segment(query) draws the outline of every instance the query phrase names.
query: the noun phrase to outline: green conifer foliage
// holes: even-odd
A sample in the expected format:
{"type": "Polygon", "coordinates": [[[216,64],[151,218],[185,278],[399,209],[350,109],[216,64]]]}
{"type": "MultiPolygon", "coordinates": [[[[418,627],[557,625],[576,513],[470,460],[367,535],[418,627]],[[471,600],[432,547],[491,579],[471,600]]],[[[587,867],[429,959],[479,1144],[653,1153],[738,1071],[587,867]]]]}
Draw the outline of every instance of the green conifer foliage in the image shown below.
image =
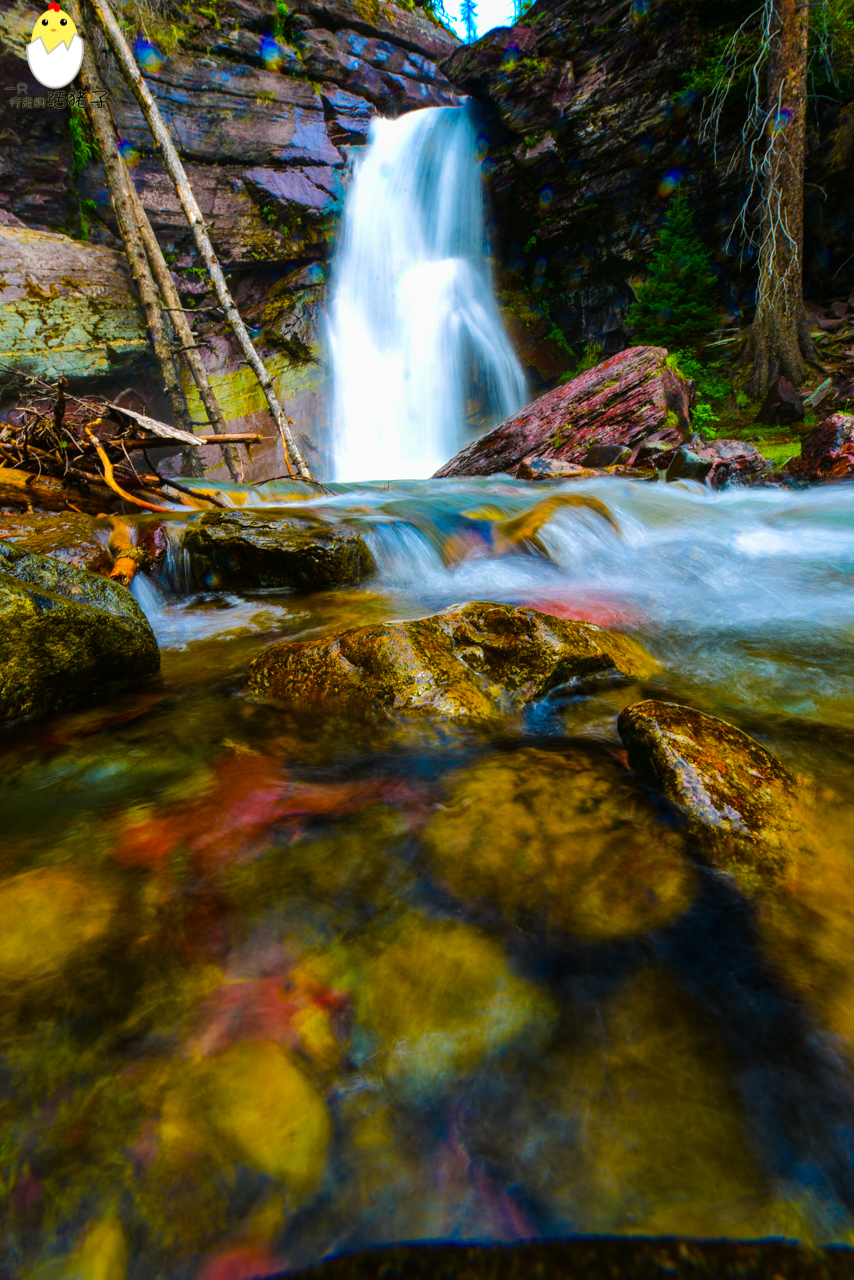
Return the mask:
{"type": "Polygon", "coordinates": [[[683,195],[678,190],[672,199],[659,233],[657,247],[650,266],[648,277],[637,290],[637,301],[630,307],[627,317],[638,341],[672,348],[698,347],[717,321],[717,281],[710,268],[709,255],[694,232],[691,211],[683,195]]]}

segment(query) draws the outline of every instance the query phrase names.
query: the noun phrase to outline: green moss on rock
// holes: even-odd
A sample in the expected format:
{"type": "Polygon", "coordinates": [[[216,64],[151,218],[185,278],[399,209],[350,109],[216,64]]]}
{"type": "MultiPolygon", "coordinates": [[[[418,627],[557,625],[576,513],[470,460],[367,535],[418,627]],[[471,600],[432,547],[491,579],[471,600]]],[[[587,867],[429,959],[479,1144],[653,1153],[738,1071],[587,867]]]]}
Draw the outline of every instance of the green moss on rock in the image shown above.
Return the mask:
{"type": "Polygon", "coordinates": [[[189,558],[192,575],[209,587],[252,588],[291,588],[313,590],[357,583],[370,575],[376,568],[372,555],[359,535],[341,525],[330,525],[318,517],[277,515],[253,511],[209,512],[188,523],[182,545],[189,558]]]}
{"type": "Polygon", "coordinates": [[[655,664],[640,646],[624,637],[608,633],[593,624],[556,618],[531,609],[474,601],[419,620],[356,628],[319,640],[274,644],[262,652],[249,667],[248,688],[252,694],[309,709],[327,709],[362,714],[375,712],[379,708],[468,719],[483,720],[522,705],[574,679],[612,671],[631,676],[649,675],[655,664]]]}
{"type": "Polygon", "coordinates": [[[619,717],[618,728],[635,771],[661,790],[686,817],[689,833],[714,866],[733,875],[743,890],[753,893],[762,881],[782,880],[790,864],[792,836],[795,830],[795,780],[776,757],[741,731],[727,723],[684,706],[650,700],[627,707],[619,717]]]}
{"type": "Polygon", "coordinates": [[[149,624],[133,597],[121,585],[51,557],[39,555],[7,542],[0,542],[0,721],[47,711],[56,705],[78,697],[99,686],[123,682],[154,673],[159,669],[159,650],[149,624]]]}

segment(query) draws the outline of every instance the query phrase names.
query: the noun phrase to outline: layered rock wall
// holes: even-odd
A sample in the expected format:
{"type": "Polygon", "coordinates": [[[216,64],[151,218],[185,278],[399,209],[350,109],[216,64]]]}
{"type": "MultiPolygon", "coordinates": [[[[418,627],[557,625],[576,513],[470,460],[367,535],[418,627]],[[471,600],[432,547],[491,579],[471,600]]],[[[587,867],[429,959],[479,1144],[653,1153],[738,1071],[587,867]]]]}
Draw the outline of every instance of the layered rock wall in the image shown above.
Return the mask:
{"type": "MultiPolygon", "coordinates": [[[[455,104],[460,100],[437,65],[459,42],[425,15],[390,4],[300,0],[283,19],[272,0],[220,0],[205,10],[175,7],[163,29],[169,52],[153,30],[148,55],[140,53],[146,78],[172,132],[237,302],[297,429],[299,442],[313,468],[324,473],[325,373],[320,360],[319,319],[330,242],[354,150],[364,144],[374,115],[393,116],[423,106],[455,104]]],[[[131,384],[152,411],[169,418],[121,251],[102,167],[73,150],[70,107],[12,105],[38,101],[39,92],[24,57],[33,17],[23,0],[16,0],[0,18],[0,64],[8,91],[0,102],[0,269],[0,350],[3,362],[49,378],[64,373],[90,391],[131,384]]],[[[188,308],[198,312],[195,325],[217,397],[233,430],[271,430],[261,388],[242,362],[216,304],[173,187],[155,152],[148,126],[97,33],[90,33],[101,54],[106,109],[110,110],[138,191],[188,308]]],[[[272,441],[268,450],[255,450],[253,472],[268,475],[284,470],[280,447],[272,441]]],[[[194,387],[188,387],[194,419],[205,421],[194,387]]],[[[220,453],[210,449],[209,464],[216,465],[220,453]]]]}

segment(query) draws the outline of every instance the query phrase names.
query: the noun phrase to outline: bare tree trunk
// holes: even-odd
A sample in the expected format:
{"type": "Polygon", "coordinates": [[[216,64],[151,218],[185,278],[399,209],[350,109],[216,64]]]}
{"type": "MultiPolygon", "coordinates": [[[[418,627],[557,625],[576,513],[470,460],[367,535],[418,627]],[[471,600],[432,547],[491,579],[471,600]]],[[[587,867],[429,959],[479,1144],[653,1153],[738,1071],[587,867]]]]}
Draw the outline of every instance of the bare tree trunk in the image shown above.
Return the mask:
{"type": "MultiPolygon", "coordinates": [[[[175,285],[144,208],[122,158],[126,176],[129,195],[144,246],[154,275],[156,279],[182,355],[193,377],[214,432],[219,436],[229,433],[213,391],[205,367],[195,346],[195,338],[186,317],[175,285]]],[[[221,451],[234,481],[243,481],[243,471],[236,449],[229,444],[221,444],[221,451]]]]}
{"type": "Polygon", "coordinates": [[[749,370],[745,388],[750,395],[761,399],[781,374],[797,387],[806,379],[806,361],[818,361],[803,304],[803,192],[806,134],[808,8],[804,0],[766,0],[769,29],[768,91],[766,134],[768,139],[762,163],[763,195],[760,236],[757,308],[742,357],[749,370]]]}
{"type": "Polygon", "coordinates": [[[126,80],[136,96],[174,185],[200,253],[204,261],[222,307],[246,359],[263,390],[273,418],[282,440],[286,464],[290,471],[292,459],[300,478],[312,482],[312,476],[295,443],[288,419],[281,406],[269,375],[255,348],[232,298],[206,229],[203,217],[168,129],[136,62],[107,0],[89,0],[126,80]]]}
{"type": "Polygon", "coordinates": [[[171,403],[176,425],[187,432],[192,432],[192,424],[173,359],[170,341],[164,324],[160,303],[127,189],[127,174],[104,110],[91,107],[91,94],[98,84],[97,70],[91,39],[83,42],[82,82],[90,98],[89,118],[105,172],[114,210],[130,267],[160,367],[165,388],[171,403]]]}

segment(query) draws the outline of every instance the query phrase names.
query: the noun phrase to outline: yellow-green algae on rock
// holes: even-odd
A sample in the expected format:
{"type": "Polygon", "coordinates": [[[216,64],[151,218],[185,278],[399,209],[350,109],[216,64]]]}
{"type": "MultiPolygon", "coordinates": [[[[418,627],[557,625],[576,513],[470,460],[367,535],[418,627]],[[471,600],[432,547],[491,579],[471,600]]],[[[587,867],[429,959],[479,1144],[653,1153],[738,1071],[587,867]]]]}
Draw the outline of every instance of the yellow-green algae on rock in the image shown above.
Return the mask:
{"type": "Polygon", "coordinates": [[[479,929],[458,922],[430,920],[413,911],[366,943],[367,953],[358,973],[340,982],[352,987],[358,1022],[376,1043],[376,1056],[371,1058],[390,1084],[410,1096],[430,1096],[480,1065],[487,1058],[514,1043],[537,1045],[547,1038],[557,1013],[552,1000],[542,989],[512,972],[499,946],[479,929]]]}
{"type": "Polygon", "coordinates": [[[502,1116],[495,1140],[512,1155],[511,1171],[566,1229],[583,1232],[710,1237],[767,1235],[777,1228],[763,1176],[752,1153],[726,1055],[708,1021],[664,971],[654,967],[640,972],[578,1019],[559,1045],[532,1065],[518,1103],[502,1116]]]}
{"type": "Polygon", "coordinates": [[[61,865],[27,871],[0,882],[0,918],[4,922],[0,934],[0,983],[14,985],[38,983],[55,977],[108,933],[117,908],[117,900],[111,892],[92,878],[69,866],[61,865]]]}
{"type": "Polygon", "coordinates": [[[160,660],[157,642],[146,617],[130,593],[117,583],[49,556],[43,556],[6,542],[0,542],[0,721],[46,711],[56,704],[79,697],[93,687],[126,682],[158,671],[160,660]]]}
{"type": "Polygon", "coordinates": [[[556,618],[533,609],[486,602],[470,602],[422,619],[355,628],[317,640],[275,643],[266,649],[249,665],[248,688],[251,694],[307,709],[327,709],[368,715],[380,708],[483,721],[534,699],[572,680],[607,672],[640,677],[651,674],[656,665],[639,644],[589,623],[556,618]]]}
{"type": "Polygon", "coordinates": [[[442,806],[421,832],[434,876],[464,902],[496,906],[508,922],[527,923],[593,940],[637,935],[669,924],[686,910],[694,895],[695,877],[683,854],[683,839],[657,819],[652,805],[618,763],[602,753],[571,751],[558,754],[530,748],[498,754],[450,777],[442,806]]]}
{"type": "Polygon", "coordinates": [[[743,890],[752,894],[762,881],[769,883],[784,877],[791,860],[792,840],[798,825],[795,815],[796,780],[775,756],[743,732],[721,720],[680,705],[649,700],[627,707],[618,718],[618,729],[633,769],[660,789],[686,817],[689,834],[715,866],[732,874],[743,890]]]}

